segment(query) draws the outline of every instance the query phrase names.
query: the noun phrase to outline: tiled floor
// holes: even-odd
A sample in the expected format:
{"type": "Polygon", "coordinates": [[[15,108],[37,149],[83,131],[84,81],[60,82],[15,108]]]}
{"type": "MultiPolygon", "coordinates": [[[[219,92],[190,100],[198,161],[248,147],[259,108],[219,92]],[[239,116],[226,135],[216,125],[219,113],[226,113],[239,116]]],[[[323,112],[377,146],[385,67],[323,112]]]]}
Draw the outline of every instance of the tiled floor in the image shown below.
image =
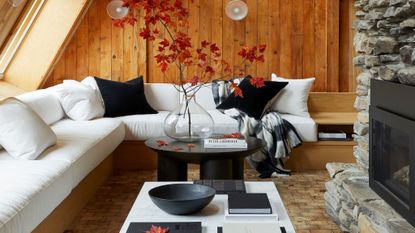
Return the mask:
{"type": "MultiPolygon", "coordinates": [[[[138,193],[143,182],[155,180],[156,176],[155,171],[142,171],[138,172],[116,172],[98,191],[94,197],[83,210],[65,233],[82,233],[86,232],[103,233],[111,233],[119,232],[120,228],[130,209],[138,193]]],[[[329,233],[340,232],[339,228],[325,215],[323,198],[324,190],[324,184],[328,179],[327,171],[311,171],[309,172],[295,173],[289,177],[282,177],[270,179],[275,183],[281,195],[297,233],[329,233]]],[[[255,171],[251,170],[247,170],[245,176],[247,180],[257,180],[255,171]]],[[[189,179],[198,179],[198,170],[192,168],[189,179]]]]}

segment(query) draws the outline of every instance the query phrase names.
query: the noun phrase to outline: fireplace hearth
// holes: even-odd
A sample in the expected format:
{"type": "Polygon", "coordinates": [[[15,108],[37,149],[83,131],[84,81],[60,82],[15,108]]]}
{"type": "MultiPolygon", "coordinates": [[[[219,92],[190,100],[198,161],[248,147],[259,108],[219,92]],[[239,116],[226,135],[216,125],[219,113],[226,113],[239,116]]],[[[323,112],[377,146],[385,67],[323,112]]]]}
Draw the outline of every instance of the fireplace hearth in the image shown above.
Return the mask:
{"type": "Polygon", "coordinates": [[[370,147],[369,176],[369,186],[381,197],[411,224],[415,227],[415,179],[413,179],[413,170],[415,167],[415,87],[401,84],[377,80],[372,80],[371,87],[372,87],[370,113],[370,130],[369,143],[370,147]]]}

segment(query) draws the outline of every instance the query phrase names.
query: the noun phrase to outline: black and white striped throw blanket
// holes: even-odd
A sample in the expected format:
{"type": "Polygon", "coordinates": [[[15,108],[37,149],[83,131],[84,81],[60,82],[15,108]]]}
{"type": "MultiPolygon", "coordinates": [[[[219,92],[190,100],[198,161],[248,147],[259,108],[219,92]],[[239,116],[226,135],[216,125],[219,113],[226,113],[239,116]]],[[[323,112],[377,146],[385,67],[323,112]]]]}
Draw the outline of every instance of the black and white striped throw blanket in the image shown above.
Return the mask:
{"type": "MultiPolygon", "coordinates": [[[[291,149],[301,145],[302,141],[292,124],[281,117],[277,112],[271,111],[267,111],[260,120],[250,117],[240,110],[233,108],[234,109],[220,110],[225,114],[237,120],[239,125],[239,130],[242,135],[246,137],[250,136],[258,138],[264,141],[267,145],[262,150],[248,157],[248,161],[252,167],[256,169],[260,174],[260,178],[266,178],[290,174],[289,170],[283,168],[283,159],[289,156],[291,149]]],[[[231,94],[230,85],[229,81],[214,81],[212,84],[212,92],[217,106],[231,94]]]]}

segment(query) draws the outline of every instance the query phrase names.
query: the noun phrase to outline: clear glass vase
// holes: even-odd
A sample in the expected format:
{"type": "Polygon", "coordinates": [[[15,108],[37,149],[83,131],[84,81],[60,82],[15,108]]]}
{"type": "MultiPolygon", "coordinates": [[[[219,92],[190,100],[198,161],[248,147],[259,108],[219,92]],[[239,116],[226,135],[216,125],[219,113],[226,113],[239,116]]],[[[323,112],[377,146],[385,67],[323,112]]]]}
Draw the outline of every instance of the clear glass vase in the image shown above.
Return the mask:
{"type": "Polygon", "coordinates": [[[164,131],[166,135],[176,140],[186,142],[193,142],[210,137],[213,133],[214,127],[214,122],[212,118],[208,112],[201,106],[197,103],[193,95],[189,95],[184,97],[184,99],[178,108],[169,113],[165,120],[164,125],[164,131]]]}

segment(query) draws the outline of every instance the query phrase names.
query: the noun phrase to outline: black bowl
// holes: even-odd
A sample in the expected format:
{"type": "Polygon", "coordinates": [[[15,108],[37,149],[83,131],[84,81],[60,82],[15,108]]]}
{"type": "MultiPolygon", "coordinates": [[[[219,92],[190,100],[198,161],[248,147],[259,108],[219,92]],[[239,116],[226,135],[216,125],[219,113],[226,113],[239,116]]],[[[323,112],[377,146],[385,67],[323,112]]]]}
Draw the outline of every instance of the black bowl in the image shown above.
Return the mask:
{"type": "Polygon", "coordinates": [[[150,197],[154,204],[164,211],[171,214],[180,215],[184,215],[194,213],[200,211],[210,203],[215,195],[216,190],[208,186],[201,185],[197,184],[171,184],[167,185],[163,185],[152,189],[148,192],[150,197]]]}

